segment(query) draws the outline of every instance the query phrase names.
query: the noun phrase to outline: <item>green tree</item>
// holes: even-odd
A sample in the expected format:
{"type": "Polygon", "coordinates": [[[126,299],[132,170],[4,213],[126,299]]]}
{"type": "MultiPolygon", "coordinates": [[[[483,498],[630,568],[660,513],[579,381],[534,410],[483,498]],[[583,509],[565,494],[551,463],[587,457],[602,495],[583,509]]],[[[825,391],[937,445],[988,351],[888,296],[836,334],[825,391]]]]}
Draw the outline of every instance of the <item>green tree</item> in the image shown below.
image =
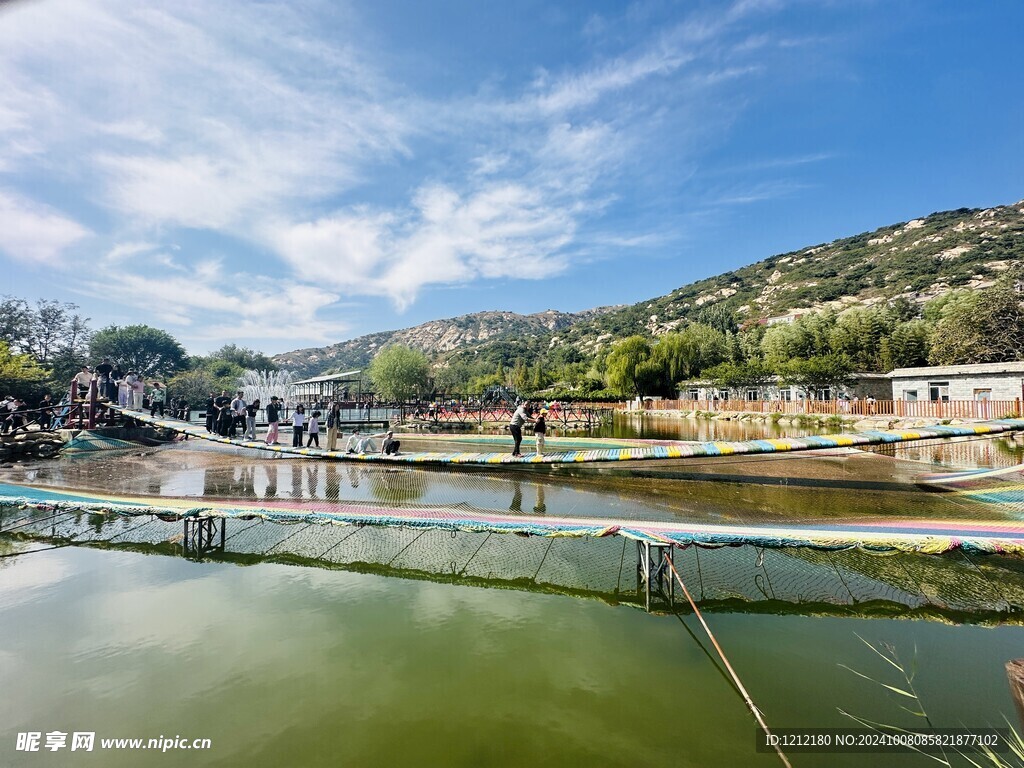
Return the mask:
{"type": "Polygon", "coordinates": [[[691,324],[679,332],[666,334],[652,349],[652,359],[660,368],[663,375],[662,394],[671,395],[676,390],[678,383],[686,379],[698,376],[705,368],[713,366],[725,359],[728,354],[728,340],[725,333],[708,325],[691,324]]]}
{"type": "Polygon", "coordinates": [[[223,390],[233,391],[237,388],[238,382],[237,377],[227,380],[219,380],[211,375],[207,370],[201,368],[179,372],[167,380],[167,387],[170,397],[185,397],[193,407],[198,407],[204,404],[210,392],[218,394],[223,390]]]}
{"type": "Polygon", "coordinates": [[[27,351],[28,342],[32,320],[32,309],[24,299],[9,296],[5,296],[0,303],[0,341],[4,342],[12,352],[23,353],[27,351]]]}
{"type": "Polygon", "coordinates": [[[107,358],[127,369],[137,370],[141,376],[169,375],[185,367],[186,359],[185,350],[173,337],[164,331],[144,325],[133,325],[124,327],[110,326],[99,331],[92,337],[89,347],[91,356],[95,360],[107,358]]]}
{"type": "Polygon", "coordinates": [[[897,317],[886,308],[867,307],[856,307],[841,313],[829,334],[830,347],[833,351],[847,355],[857,369],[867,371],[881,371],[883,367],[883,342],[892,332],[897,317]]]}
{"type": "Polygon", "coordinates": [[[474,376],[470,367],[466,362],[457,361],[449,361],[447,365],[441,365],[434,368],[433,373],[434,384],[438,390],[449,394],[466,393],[470,380],[474,376]]]}
{"type": "Polygon", "coordinates": [[[765,325],[752,325],[752,326],[746,330],[742,331],[735,337],[738,343],[739,349],[739,355],[734,354],[732,358],[734,362],[758,358],[762,357],[762,341],[767,330],[765,325]]]}
{"type": "Polygon", "coordinates": [[[762,339],[761,348],[764,358],[774,365],[781,364],[793,358],[809,358],[813,356],[826,354],[832,351],[829,336],[836,322],[834,313],[823,312],[803,316],[792,323],[780,323],[767,328],[762,339]]]}
{"type": "Polygon", "coordinates": [[[615,344],[607,358],[607,379],[610,386],[624,393],[643,396],[654,391],[663,378],[663,369],[660,363],[652,359],[652,349],[647,340],[640,336],[631,336],[615,344]]]}
{"type": "Polygon", "coordinates": [[[259,370],[272,371],[277,370],[277,366],[271,359],[261,352],[253,350],[247,347],[240,347],[230,342],[206,357],[213,360],[223,360],[237,365],[244,370],[259,370]]]}
{"type": "Polygon", "coordinates": [[[382,350],[370,363],[368,374],[374,385],[377,396],[389,400],[408,400],[427,393],[429,387],[430,365],[425,355],[421,352],[402,345],[391,345],[382,350]]]}
{"type": "Polygon", "coordinates": [[[887,372],[895,368],[923,366],[927,365],[930,351],[932,328],[925,320],[911,320],[897,325],[888,340],[889,356],[888,364],[883,366],[882,372],[887,372]]]}
{"type": "Polygon", "coordinates": [[[1024,359],[1024,310],[1020,297],[1011,286],[1001,285],[982,292],[974,293],[946,308],[933,333],[929,361],[935,365],[948,365],[1004,362],[1024,359]]]}
{"type": "Polygon", "coordinates": [[[836,390],[851,383],[852,379],[853,364],[845,354],[832,353],[830,354],[813,356],[807,359],[793,359],[779,367],[779,372],[783,382],[799,386],[808,396],[821,389],[836,390]]]}
{"type": "Polygon", "coordinates": [[[538,358],[530,369],[529,378],[529,388],[534,392],[542,390],[551,383],[550,376],[542,360],[538,358]]]}
{"type": "Polygon", "coordinates": [[[743,363],[728,361],[719,364],[704,371],[703,376],[717,386],[733,390],[740,390],[765,384],[772,380],[775,373],[774,369],[761,359],[754,359],[743,363]]]}
{"type": "Polygon", "coordinates": [[[37,398],[41,393],[47,378],[47,371],[36,363],[32,356],[25,354],[13,353],[6,342],[0,340],[0,392],[31,401],[37,398]]]}
{"type": "Polygon", "coordinates": [[[949,313],[955,310],[959,305],[971,302],[976,293],[965,290],[955,290],[938,296],[926,303],[921,311],[923,319],[933,325],[937,324],[949,313]]]}
{"type": "Polygon", "coordinates": [[[733,313],[726,305],[719,303],[703,306],[696,315],[696,323],[714,328],[722,333],[735,333],[737,330],[737,324],[733,313]]]}
{"type": "Polygon", "coordinates": [[[54,369],[52,376],[62,385],[84,363],[90,332],[87,325],[88,319],[75,312],[78,308],[76,304],[39,299],[34,308],[23,299],[6,296],[0,303],[0,341],[4,341],[12,351],[31,355],[41,366],[54,369]]]}

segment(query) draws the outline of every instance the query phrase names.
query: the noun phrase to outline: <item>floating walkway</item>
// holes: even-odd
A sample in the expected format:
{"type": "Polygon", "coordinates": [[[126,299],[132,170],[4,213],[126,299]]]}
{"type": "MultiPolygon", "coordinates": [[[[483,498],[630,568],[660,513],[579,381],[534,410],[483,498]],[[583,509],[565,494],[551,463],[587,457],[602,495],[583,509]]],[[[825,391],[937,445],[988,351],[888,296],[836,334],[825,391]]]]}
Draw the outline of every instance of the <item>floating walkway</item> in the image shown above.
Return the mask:
{"type": "MultiPolygon", "coordinates": [[[[726,442],[669,443],[623,448],[596,448],[589,450],[567,450],[516,457],[507,452],[418,452],[395,455],[369,454],[350,454],[345,452],[267,444],[261,440],[254,441],[233,439],[206,432],[205,427],[175,419],[157,418],[142,412],[110,406],[131,419],[215,443],[276,453],[322,459],[404,465],[416,464],[439,465],[519,466],[542,464],[590,463],[698,458],[708,458],[731,455],[808,451],[902,443],[922,440],[991,435],[1024,430],[1024,419],[1007,419],[955,426],[935,426],[912,430],[868,431],[836,435],[726,442]]],[[[503,442],[511,448],[511,437],[503,442]]],[[[282,430],[282,438],[290,437],[282,430]]]]}
{"type": "Polygon", "coordinates": [[[874,552],[908,552],[938,554],[954,550],[985,554],[1024,554],[1024,520],[861,519],[841,521],[802,521],[791,525],[752,523],[725,525],[690,522],[664,522],[505,514],[461,505],[415,505],[392,507],[379,504],[306,500],[268,499],[255,502],[169,497],[123,497],[83,491],[73,492],[13,484],[0,484],[0,509],[29,510],[24,519],[31,523],[32,512],[116,514],[126,516],[154,515],[166,520],[264,520],[273,523],[394,527],[549,537],[622,537],[653,546],[695,546],[713,548],[748,544],[768,548],[802,547],[823,550],[859,549],[874,552]]]}

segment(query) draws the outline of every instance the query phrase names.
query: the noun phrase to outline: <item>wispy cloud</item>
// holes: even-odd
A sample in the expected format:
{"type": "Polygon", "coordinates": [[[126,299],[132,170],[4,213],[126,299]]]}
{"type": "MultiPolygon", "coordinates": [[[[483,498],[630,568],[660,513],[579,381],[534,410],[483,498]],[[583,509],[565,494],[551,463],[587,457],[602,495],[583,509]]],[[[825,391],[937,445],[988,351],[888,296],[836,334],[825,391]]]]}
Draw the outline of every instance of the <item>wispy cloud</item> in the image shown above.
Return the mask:
{"type": "MultiPolygon", "coordinates": [[[[344,325],[322,319],[347,296],[378,296],[404,310],[428,286],[549,277],[587,260],[590,246],[644,247],[653,241],[650,231],[621,222],[613,239],[586,231],[615,207],[622,178],[642,167],[664,174],[679,167],[741,106],[722,96],[736,81],[764,74],[759,57],[772,41],[742,28],[745,19],[776,7],[770,0],[740,0],[722,11],[690,13],[664,28],[647,24],[642,36],[605,54],[598,45],[588,62],[537,71],[527,78],[488,89],[485,79],[452,95],[419,96],[388,77],[386,60],[360,38],[358,16],[345,5],[227,2],[138,4],[124,0],[51,0],[0,9],[0,172],[19,179],[39,175],[76,193],[82,210],[101,208],[109,219],[100,235],[115,283],[86,285],[94,295],[115,293],[130,305],[197,336],[233,328],[270,336],[327,339],[344,325]],[[208,241],[178,233],[213,233],[208,241]],[[172,253],[167,242],[189,243],[172,253]],[[159,263],[160,275],[143,267],[159,263]]],[[[61,252],[89,235],[93,220],[0,192],[0,248],[16,259],[59,264],[61,252]]],[[[594,15],[583,34],[595,41],[617,25],[594,15]]],[[[720,194],[722,204],[754,201],[770,189],[720,194]]],[[[661,226],[653,238],[672,239],[661,226]]]]}
{"type": "Polygon", "coordinates": [[[61,261],[67,248],[90,234],[87,228],[47,206],[11,192],[0,189],[0,249],[14,259],[38,266],[55,266],[61,261]]]}
{"type": "Polygon", "coordinates": [[[322,341],[335,340],[349,325],[339,321],[325,321],[318,316],[322,310],[335,304],[340,296],[320,287],[289,280],[278,281],[228,269],[219,261],[204,261],[191,265],[182,263],[173,255],[145,244],[128,243],[114,248],[105,258],[101,277],[83,280],[78,289],[82,294],[108,299],[117,295],[121,304],[138,311],[140,317],[151,318],[181,329],[185,338],[199,342],[226,338],[311,339],[322,341]]]}

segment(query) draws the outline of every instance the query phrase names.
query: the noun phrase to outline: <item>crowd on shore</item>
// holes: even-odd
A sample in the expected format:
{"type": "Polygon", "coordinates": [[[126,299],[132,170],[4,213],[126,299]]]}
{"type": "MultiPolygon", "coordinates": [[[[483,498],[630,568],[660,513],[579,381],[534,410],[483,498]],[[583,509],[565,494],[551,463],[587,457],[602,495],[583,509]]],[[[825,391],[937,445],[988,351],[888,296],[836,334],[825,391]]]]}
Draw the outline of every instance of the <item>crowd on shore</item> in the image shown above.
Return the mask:
{"type": "MultiPolygon", "coordinates": [[[[325,450],[335,452],[343,440],[345,453],[356,454],[380,453],[386,455],[398,454],[400,445],[392,430],[375,433],[363,432],[358,428],[346,437],[342,430],[341,401],[317,402],[308,414],[305,404],[298,404],[289,419],[282,418],[286,402],[274,395],[265,407],[258,398],[248,403],[240,390],[232,397],[223,389],[219,395],[210,392],[205,404],[205,427],[207,432],[225,437],[256,441],[257,413],[265,410],[268,426],[265,441],[267,445],[279,445],[279,431],[282,424],[290,424],[292,428],[292,447],[320,447],[321,426],[326,430],[325,450]]],[[[174,397],[168,403],[166,387],[159,381],[148,382],[135,370],[127,370],[105,358],[93,368],[83,365],[70,382],[69,398],[81,402],[87,400],[94,385],[97,401],[117,404],[127,410],[149,410],[151,417],[169,415],[183,421],[190,421],[191,405],[185,397],[174,397]]],[[[9,395],[0,403],[0,433],[13,432],[35,422],[44,430],[51,428],[61,405],[48,392],[33,410],[25,401],[9,395]]],[[[521,456],[522,428],[527,422],[533,426],[537,456],[543,456],[548,408],[541,408],[536,413],[531,403],[527,401],[519,404],[514,411],[508,426],[513,439],[512,456],[521,456]]],[[[426,412],[436,414],[441,409],[432,402],[426,412]]],[[[369,421],[369,403],[365,403],[366,417],[369,421]]]]}

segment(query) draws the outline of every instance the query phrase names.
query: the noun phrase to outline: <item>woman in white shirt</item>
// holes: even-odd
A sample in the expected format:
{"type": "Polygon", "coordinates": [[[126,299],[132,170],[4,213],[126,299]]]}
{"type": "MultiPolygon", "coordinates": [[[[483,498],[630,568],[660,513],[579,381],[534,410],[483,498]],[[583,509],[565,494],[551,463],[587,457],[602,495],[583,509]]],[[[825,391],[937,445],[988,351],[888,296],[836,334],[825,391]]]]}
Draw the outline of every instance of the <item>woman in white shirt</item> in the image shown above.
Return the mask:
{"type": "Polygon", "coordinates": [[[297,406],[292,418],[293,428],[293,447],[302,447],[302,443],[305,421],[305,409],[301,404],[297,406]]]}

